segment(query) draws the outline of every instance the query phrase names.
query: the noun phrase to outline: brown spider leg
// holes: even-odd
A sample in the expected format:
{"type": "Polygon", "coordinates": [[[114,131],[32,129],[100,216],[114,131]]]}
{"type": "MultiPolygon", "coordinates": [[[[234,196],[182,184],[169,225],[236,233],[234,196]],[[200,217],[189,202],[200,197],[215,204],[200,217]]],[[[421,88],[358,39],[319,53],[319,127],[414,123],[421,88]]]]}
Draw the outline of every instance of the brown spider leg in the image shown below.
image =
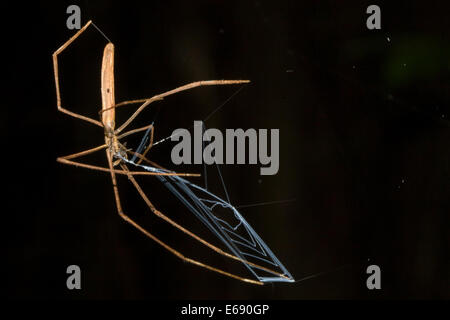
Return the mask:
{"type": "MultiPolygon", "coordinates": [[[[145,156],[151,148],[153,146],[154,134],[154,127],[152,123],[151,125],[150,125],[140,128],[132,130],[131,130],[120,135],[117,139],[120,140],[125,137],[132,134],[146,130],[150,128],[151,128],[150,135],[150,143],[148,147],[146,148],[142,154],[145,158],[145,156]]],[[[142,159],[139,159],[137,163],[139,166],[142,162],[142,159]]],[[[128,152],[131,150],[124,149],[128,152]]]]}
{"type": "Polygon", "coordinates": [[[147,129],[152,128],[151,131],[151,145],[153,142],[153,133],[154,127],[153,129],[153,124],[152,124],[139,128],[128,131],[124,133],[119,136],[117,136],[117,139],[120,140],[125,137],[133,134],[136,133],[147,130],[147,129]]]}
{"type": "MultiPolygon", "coordinates": [[[[154,127],[152,127],[150,135],[150,141],[149,145],[144,151],[142,154],[143,158],[144,156],[144,159],[150,149],[152,148],[154,139],[154,127]]],[[[140,158],[137,162],[138,165],[142,163],[143,159],[140,158]]]]}
{"type": "Polygon", "coordinates": [[[136,155],[140,160],[145,162],[159,169],[165,170],[169,170],[165,168],[154,162],[150,160],[144,156],[131,150],[127,150],[127,154],[128,153],[132,155],[136,155]]]}
{"type": "MultiPolygon", "coordinates": [[[[139,153],[135,152],[134,151],[130,149],[126,149],[124,145],[123,144],[119,142],[119,144],[126,152],[126,153],[137,157],[138,159],[139,157],[139,162],[135,164],[139,166],[140,162],[144,161],[149,164],[156,168],[164,170],[171,171],[146,158],[146,157],[139,153]]],[[[202,176],[199,174],[198,174],[198,175],[202,176]]]]}
{"type": "MultiPolygon", "coordinates": [[[[170,224],[174,227],[193,238],[214,251],[228,258],[245,263],[251,266],[258,268],[275,275],[288,279],[285,275],[265,267],[248,261],[226,252],[210,243],[188,230],[171,219],[155,208],[155,207],[148,198],[138,183],[134,178],[131,172],[128,176],[128,178],[132,183],[142,198],[153,213],[158,217],[162,219],[170,224]]],[[[124,171],[128,171],[128,167],[122,163],[121,166],[124,171]]]]}
{"type": "MultiPolygon", "coordinates": [[[[69,159],[74,159],[82,156],[90,154],[103,149],[107,148],[107,144],[104,144],[87,150],[72,154],[60,157],[57,158],[57,162],[78,167],[81,167],[93,170],[101,171],[105,172],[109,172],[110,170],[109,168],[87,164],[86,163],[78,162],[69,159]]],[[[201,174],[187,173],[177,173],[173,172],[169,173],[162,173],[142,171],[140,172],[132,172],[132,174],[139,175],[161,175],[195,177],[199,177],[201,174]]],[[[118,174],[126,175],[127,173],[121,170],[114,170],[118,174]]]]}
{"type": "MultiPolygon", "coordinates": [[[[153,162],[142,156],[142,155],[131,150],[126,148],[123,144],[118,141],[118,143],[122,149],[126,151],[127,153],[135,155],[141,160],[145,159],[148,163],[157,168],[170,171],[167,173],[155,173],[152,175],[172,176],[200,177],[201,175],[202,174],[188,173],[178,173],[172,172],[175,174],[171,174],[171,171],[162,167],[154,162],[153,162]]],[[[137,173],[142,175],[143,171],[138,171],[137,173]]],[[[137,172],[132,172],[130,173],[134,174],[137,172]]],[[[120,163],[121,159],[119,159],[120,163]]]]}
{"type": "MultiPolygon", "coordinates": [[[[80,167],[93,170],[105,172],[110,172],[109,168],[93,165],[83,163],[65,159],[64,157],[56,158],[58,162],[68,165],[72,165],[76,167],[80,167]]],[[[135,175],[156,176],[172,176],[193,177],[197,177],[201,176],[200,174],[186,173],[177,173],[173,172],[163,173],[159,172],[137,171],[131,171],[131,174],[135,175]]],[[[115,174],[127,175],[127,171],[119,170],[114,169],[115,174]]]]}
{"type": "Polygon", "coordinates": [[[62,112],[76,118],[92,123],[103,128],[103,124],[99,121],[90,118],[73,112],[66,109],[61,106],[61,100],[59,80],[58,61],[58,55],[64,50],[77,38],[87,29],[92,22],[88,21],[78,32],[67,41],[58,49],[52,55],[53,59],[54,77],[56,89],[57,105],[58,111],[62,112]]]}
{"type": "Polygon", "coordinates": [[[66,159],[72,159],[76,158],[93,153],[100,150],[107,148],[107,145],[105,144],[98,146],[90,149],[62,157],[58,157],[59,160],[61,158],[66,159]]]}
{"type": "Polygon", "coordinates": [[[104,144],[87,150],[72,154],[60,157],[59,156],[56,160],[61,163],[78,167],[82,167],[94,170],[100,171],[109,172],[109,168],[106,168],[87,164],[79,162],[72,161],[69,159],[74,159],[79,157],[93,153],[97,151],[102,150],[108,147],[106,144],[104,144]]]}
{"type": "MultiPolygon", "coordinates": [[[[108,162],[110,169],[116,204],[119,216],[127,222],[143,233],[144,235],[153,240],[164,248],[168,251],[176,256],[185,262],[193,264],[218,273],[241,281],[253,284],[262,285],[265,283],[258,281],[252,279],[244,278],[222,270],[208,265],[193,259],[186,257],[178,251],[168,245],[146,230],[134,221],[123,212],[119,195],[116,176],[113,167],[113,165],[110,153],[107,151],[108,162]]],[[[124,170],[129,172],[128,178],[133,178],[133,176],[126,166],[125,164],[120,164],[124,170]]]]}
{"type": "MultiPolygon", "coordinates": [[[[145,99],[130,100],[124,101],[116,104],[108,108],[103,109],[103,108],[99,111],[98,112],[98,113],[101,119],[103,113],[109,110],[117,108],[123,106],[133,104],[143,103],[146,102],[152,98],[143,98],[145,99]]],[[[159,99],[155,99],[154,101],[163,100],[163,98],[159,99]]]]}
{"type": "MultiPolygon", "coordinates": [[[[136,155],[139,159],[137,163],[138,165],[142,163],[143,159],[140,157],[145,157],[146,155],[153,145],[154,135],[154,129],[153,125],[150,125],[145,127],[129,131],[125,133],[124,133],[118,137],[119,140],[124,137],[137,132],[142,131],[151,127],[150,139],[150,143],[148,147],[146,148],[142,154],[132,152],[132,151],[127,150],[127,152],[131,152],[136,155]]],[[[153,164],[155,164],[154,163],[147,159],[148,163],[153,164]]],[[[157,168],[163,169],[165,169],[161,167],[157,168]]]]}
{"type": "MultiPolygon", "coordinates": [[[[60,157],[59,156],[56,160],[61,163],[78,167],[81,167],[89,169],[94,170],[105,172],[110,172],[109,168],[78,162],[69,159],[74,159],[82,156],[90,154],[103,149],[107,148],[107,144],[102,144],[104,145],[98,146],[84,151],[60,157]]],[[[138,171],[136,172],[132,172],[132,174],[137,175],[155,175],[174,176],[197,177],[201,176],[200,174],[190,173],[175,173],[177,172],[162,173],[142,171],[138,171]]],[[[115,170],[115,173],[123,175],[127,175],[127,172],[120,170],[115,170]]]]}
{"type": "MultiPolygon", "coordinates": [[[[200,81],[194,82],[178,87],[174,89],[154,96],[148,99],[142,99],[138,100],[126,101],[120,103],[110,108],[115,108],[119,106],[130,104],[139,103],[145,101],[119,128],[115,130],[116,134],[120,133],[124,129],[134,120],[136,116],[140,113],[150,104],[155,101],[160,100],[166,97],[182,91],[184,91],[198,87],[202,86],[219,85],[226,85],[247,83],[251,81],[248,80],[210,80],[206,81],[200,81]]],[[[104,109],[103,112],[109,109],[104,109]]]]}

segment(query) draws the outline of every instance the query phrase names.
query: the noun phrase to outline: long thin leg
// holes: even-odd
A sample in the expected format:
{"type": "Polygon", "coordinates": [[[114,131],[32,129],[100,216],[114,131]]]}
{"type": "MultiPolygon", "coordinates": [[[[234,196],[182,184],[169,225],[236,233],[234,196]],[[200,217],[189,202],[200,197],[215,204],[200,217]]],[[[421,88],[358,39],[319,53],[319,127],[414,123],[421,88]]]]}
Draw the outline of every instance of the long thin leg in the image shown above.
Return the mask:
{"type": "MultiPolygon", "coordinates": [[[[154,128],[153,124],[151,124],[140,128],[128,131],[124,133],[117,137],[118,140],[120,140],[125,137],[135,133],[150,129],[150,141],[149,145],[144,151],[142,154],[136,154],[137,156],[141,156],[145,157],[145,156],[151,148],[153,146],[154,136],[154,128]]],[[[142,160],[143,159],[139,159],[137,163],[138,165],[141,164],[142,160]]],[[[147,159],[150,164],[151,161],[147,159]]],[[[129,152],[128,149],[127,152],[129,152]]]]}
{"type": "MultiPolygon", "coordinates": [[[[140,128],[128,131],[118,136],[118,140],[135,133],[143,131],[148,129],[151,128],[150,135],[150,141],[149,145],[142,154],[137,154],[137,155],[145,157],[146,155],[153,145],[154,137],[154,128],[153,124],[151,124],[140,128]]],[[[141,164],[142,160],[143,159],[139,159],[137,163],[138,165],[141,164]]],[[[149,162],[151,161],[147,159],[149,162]]]]}
{"type": "MultiPolygon", "coordinates": [[[[144,156],[144,159],[150,149],[152,148],[154,139],[154,127],[152,127],[150,135],[150,142],[148,146],[144,151],[142,154],[143,158],[144,156]]],[[[143,159],[140,158],[137,163],[138,165],[142,163],[143,159]]]]}
{"type": "Polygon", "coordinates": [[[141,154],[135,152],[131,150],[127,150],[127,154],[128,153],[132,155],[136,155],[136,157],[138,157],[140,162],[136,163],[138,164],[143,161],[149,164],[154,167],[164,170],[168,170],[167,169],[152,161],[147,158],[141,154]]]}
{"type": "Polygon", "coordinates": [[[244,282],[260,285],[264,285],[262,282],[249,279],[238,276],[219,269],[208,265],[193,259],[186,257],[179,252],[168,245],[146,230],[134,221],[124,213],[122,208],[118,190],[117,181],[110,153],[106,150],[112,181],[116,204],[119,216],[128,223],[130,224],[143,233],[144,235],[153,240],[167,250],[179,258],[184,261],[204,268],[224,275],[244,282]]]}
{"type": "Polygon", "coordinates": [[[118,140],[120,140],[125,137],[136,133],[144,131],[150,128],[151,128],[151,143],[153,140],[153,133],[154,127],[153,129],[153,124],[151,124],[140,128],[134,129],[126,132],[117,137],[118,140]]]}
{"type": "Polygon", "coordinates": [[[67,159],[72,159],[76,158],[93,153],[100,150],[107,148],[107,145],[105,144],[98,146],[87,150],[76,153],[58,158],[67,159]]]}
{"type": "MultiPolygon", "coordinates": [[[[128,178],[132,183],[138,192],[152,212],[158,217],[164,220],[173,226],[201,243],[209,248],[222,255],[229,258],[242,262],[261,269],[265,271],[273,274],[278,276],[287,278],[286,276],[280,273],[259,265],[240,258],[226,252],[217,247],[198,236],[177,223],[171,219],[155,208],[133,176],[130,171],[128,178]]],[[[121,164],[122,169],[129,172],[128,168],[125,164],[121,164]]]]}
{"type": "Polygon", "coordinates": [[[139,159],[137,163],[138,165],[141,164],[144,159],[150,164],[154,163],[144,157],[146,156],[146,155],[151,148],[152,148],[154,140],[154,128],[153,124],[148,126],[147,126],[137,129],[131,130],[122,134],[118,137],[119,140],[123,138],[124,137],[137,132],[143,131],[151,127],[150,136],[150,141],[149,145],[144,151],[142,154],[137,153],[130,151],[127,150],[127,152],[130,152],[136,155],[139,159]]]}
{"type": "MultiPolygon", "coordinates": [[[[199,177],[201,174],[187,173],[182,173],[170,172],[166,173],[162,172],[135,171],[128,172],[126,171],[113,169],[116,174],[126,175],[130,173],[134,175],[160,176],[174,176],[195,177],[199,177]]],[[[63,157],[59,157],[56,161],[67,165],[71,165],[88,169],[105,172],[110,172],[109,168],[93,165],[87,164],[80,162],[69,160],[63,157]]]]}
{"type": "Polygon", "coordinates": [[[58,55],[64,50],[77,38],[87,29],[92,22],[88,21],[79,31],[66,42],[58,49],[53,53],[52,58],[53,56],[54,78],[56,87],[57,105],[58,111],[62,112],[76,118],[92,123],[98,126],[103,127],[102,123],[100,121],[78,114],[70,111],[66,109],[61,106],[61,100],[59,80],[58,63],[58,55]]]}
{"type": "MultiPolygon", "coordinates": [[[[109,168],[87,164],[70,160],[70,159],[74,159],[82,156],[90,154],[103,149],[107,148],[106,144],[76,153],[69,155],[56,158],[58,162],[79,167],[100,171],[106,172],[110,172],[109,168]]],[[[141,171],[136,171],[131,174],[138,175],[153,175],[176,176],[186,176],[197,177],[201,174],[183,173],[179,173],[171,172],[167,173],[151,172],[144,171],[140,172],[141,171]]],[[[126,175],[128,172],[121,170],[113,170],[118,174],[126,175]]]]}
{"type": "MultiPolygon", "coordinates": [[[[114,106],[114,108],[124,105],[137,103],[144,102],[130,117],[130,118],[123,123],[115,132],[117,134],[127,127],[136,117],[140,113],[150,104],[155,101],[160,100],[166,97],[182,91],[184,91],[198,87],[202,86],[219,85],[226,85],[247,83],[251,81],[248,80],[210,80],[206,81],[200,81],[187,84],[166,92],[154,96],[148,99],[135,100],[122,102],[114,106]]],[[[102,111],[109,110],[106,109],[102,111]]]]}

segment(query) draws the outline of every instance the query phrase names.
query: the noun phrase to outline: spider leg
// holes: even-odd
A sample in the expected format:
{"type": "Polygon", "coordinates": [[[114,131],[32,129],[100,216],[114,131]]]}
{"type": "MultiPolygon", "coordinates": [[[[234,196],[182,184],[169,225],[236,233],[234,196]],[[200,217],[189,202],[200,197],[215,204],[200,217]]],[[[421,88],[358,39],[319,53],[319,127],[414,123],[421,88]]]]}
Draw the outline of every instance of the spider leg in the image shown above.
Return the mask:
{"type": "MultiPolygon", "coordinates": [[[[153,145],[154,135],[154,127],[152,123],[151,125],[150,125],[140,128],[128,131],[124,133],[119,136],[118,137],[119,140],[129,135],[146,130],[150,128],[151,128],[150,135],[150,141],[149,146],[145,149],[143,153],[141,154],[136,153],[136,154],[138,157],[140,156],[145,158],[146,155],[153,145]]],[[[141,164],[143,160],[141,157],[136,164],[141,164]]],[[[151,161],[147,159],[148,163],[149,162],[151,161]]]]}
{"type": "Polygon", "coordinates": [[[134,129],[121,134],[122,135],[117,136],[118,141],[119,140],[125,137],[133,134],[136,133],[144,131],[150,128],[151,128],[151,145],[153,142],[153,133],[154,127],[153,129],[153,124],[151,124],[140,128],[134,129]]]}
{"type": "MultiPolygon", "coordinates": [[[[119,128],[115,130],[116,134],[117,134],[124,130],[148,105],[155,101],[161,100],[168,96],[172,95],[176,93],[203,86],[222,85],[226,85],[246,83],[251,82],[248,80],[209,80],[207,81],[200,81],[194,82],[184,85],[163,93],[156,95],[148,99],[144,99],[125,101],[115,105],[113,108],[117,108],[119,106],[144,102],[119,128]]],[[[107,110],[106,108],[103,112],[107,110]]]]}
{"type": "Polygon", "coordinates": [[[137,158],[139,158],[139,162],[136,163],[139,164],[143,161],[149,164],[154,167],[164,170],[169,170],[152,161],[147,158],[141,154],[137,153],[133,151],[127,150],[127,153],[129,153],[133,155],[136,155],[137,158]]]}
{"type": "MultiPolygon", "coordinates": [[[[110,168],[93,165],[88,164],[80,162],[73,161],[71,160],[82,156],[90,154],[103,149],[107,148],[106,144],[76,153],[65,156],[59,157],[57,159],[58,162],[79,167],[105,172],[110,172],[110,168]]],[[[134,175],[153,175],[176,176],[200,176],[199,174],[187,173],[177,173],[173,172],[165,173],[156,172],[140,171],[130,172],[134,175]]],[[[123,175],[127,175],[129,171],[126,171],[113,169],[115,173],[123,175]]]]}
{"type": "MultiPolygon", "coordinates": [[[[88,169],[105,172],[110,172],[110,169],[106,167],[97,166],[65,159],[64,157],[60,157],[56,159],[59,162],[67,165],[71,165],[88,169]]],[[[185,173],[179,173],[173,172],[163,173],[159,172],[137,171],[128,171],[134,175],[158,176],[176,176],[193,177],[197,177],[201,174],[185,173]]],[[[126,175],[129,173],[126,171],[113,169],[116,174],[126,175]]]]}
{"type": "MultiPolygon", "coordinates": [[[[142,157],[146,159],[145,157],[150,149],[152,148],[154,139],[154,127],[152,127],[150,134],[150,142],[148,146],[144,151],[142,154],[142,157]]],[[[140,158],[137,163],[138,165],[142,163],[143,159],[141,158],[140,158]]]]}
{"type": "Polygon", "coordinates": [[[68,110],[62,107],[61,102],[61,98],[59,80],[58,57],[59,54],[63,51],[77,38],[91,25],[92,21],[88,21],[78,32],[67,41],[58,49],[52,54],[53,61],[54,77],[56,89],[57,105],[58,111],[62,112],[68,115],[94,124],[103,128],[103,124],[99,121],[77,113],[68,110]]]}

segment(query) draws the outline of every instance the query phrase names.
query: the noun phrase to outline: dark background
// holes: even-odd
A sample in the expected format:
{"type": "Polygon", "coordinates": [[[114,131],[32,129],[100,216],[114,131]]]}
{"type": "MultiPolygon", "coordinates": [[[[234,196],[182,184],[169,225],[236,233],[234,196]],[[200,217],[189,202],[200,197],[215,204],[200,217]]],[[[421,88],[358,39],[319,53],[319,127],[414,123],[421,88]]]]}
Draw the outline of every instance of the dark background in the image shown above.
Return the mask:
{"type": "MultiPolygon", "coordinates": [[[[1,125],[6,146],[2,157],[5,205],[3,222],[5,279],[2,293],[10,298],[117,299],[152,298],[186,299],[258,298],[281,299],[337,299],[450,298],[449,203],[450,181],[449,151],[450,55],[448,8],[445,1],[396,1],[392,3],[360,1],[297,1],[279,3],[256,1],[123,2],[83,1],[18,5],[8,4],[3,14],[7,20],[3,51],[11,55],[5,62],[7,81],[1,125]],[[280,170],[276,176],[259,176],[259,166],[222,166],[232,204],[244,205],[268,201],[296,199],[282,204],[243,208],[242,212],[296,279],[324,272],[313,278],[291,284],[253,286],[183,263],[117,217],[109,175],[56,163],[55,158],[103,144],[103,130],[57,112],[51,54],[75,32],[66,29],[66,7],[77,3],[82,9],[82,24],[92,19],[116,46],[116,101],[148,97],[192,81],[212,79],[248,79],[252,80],[205,123],[210,128],[280,128],[280,170]],[[370,263],[379,265],[382,272],[382,290],[367,291],[365,270],[370,263]],[[366,7],[371,4],[381,5],[383,29],[372,31],[366,29],[366,7]],[[66,290],[66,268],[75,263],[82,269],[82,291],[66,290]]],[[[59,57],[63,106],[73,111],[96,118],[100,105],[100,63],[105,39],[92,27],[59,57]]],[[[236,92],[240,87],[200,88],[160,101],[156,135],[162,139],[177,127],[190,127],[194,120],[202,120],[236,92]]],[[[200,246],[150,216],[124,178],[119,180],[125,210],[164,240],[187,254],[228,270],[234,268],[230,262],[210,252],[202,252],[200,246]]],[[[172,195],[151,178],[141,180],[155,205],[177,221],[191,220],[172,195]]],[[[148,157],[170,166],[169,149],[163,148],[148,157]]],[[[143,126],[156,117],[151,112],[139,120],[143,126]]],[[[103,153],[90,160],[106,165],[103,153]]]]}

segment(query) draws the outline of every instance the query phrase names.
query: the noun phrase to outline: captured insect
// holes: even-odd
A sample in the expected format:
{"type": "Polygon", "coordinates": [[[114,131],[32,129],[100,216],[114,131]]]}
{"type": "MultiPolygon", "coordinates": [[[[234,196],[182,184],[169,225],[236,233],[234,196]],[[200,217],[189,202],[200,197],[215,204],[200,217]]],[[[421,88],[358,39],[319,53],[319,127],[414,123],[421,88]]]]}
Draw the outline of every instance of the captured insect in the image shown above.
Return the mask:
{"type": "Polygon", "coordinates": [[[154,123],[141,128],[124,131],[142,111],[152,103],[174,94],[201,86],[230,85],[248,83],[248,80],[214,80],[194,82],[154,96],[150,98],[120,102],[116,104],[114,91],[114,46],[111,42],[107,43],[104,49],[101,72],[101,85],[102,107],[99,113],[101,117],[100,121],[88,117],[68,110],[62,107],[60,90],[58,66],[58,55],[62,52],[91,25],[97,28],[90,20],[72,37],[53,53],[53,63],[57,105],[58,111],[100,127],[104,130],[105,144],[84,151],[57,158],[58,162],[79,167],[110,173],[117,210],[121,218],[170,252],[184,261],[238,280],[259,285],[269,282],[294,282],[293,277],[234,206],[207,190],[183,178],[188,177],[200,176],[199,174],[179,173],[166,169],[148,159],[147,155],[153,145],[154,123]],[[240,276],[187,257],[155,236],[133,220],[122,209],[116,175],[123,175],[127,177],[153,214],[220,255],[243,263],[256,280],[240,276]],[[143,175],[155,177],[187,208],[229,249],[230,253],[223,250],[200,237],[179,224],[158,210],[149,199],[134,177],[143,175]],[[74,161],[76,158],[90,154],[105,149],[108,167],[103,167],[74,161]],[[115,109],[126,105],[141,104],[123,124],[116,128],[115,109]],[[145,132],[141,143],[135,151],[126,147],[121,141],[125,137],[140,132],[145,132]],[[225,215],[217,215],[218,210],[225,211],[225,215]],[[149,139],[149,146],[144,146],[149,139]]]}

